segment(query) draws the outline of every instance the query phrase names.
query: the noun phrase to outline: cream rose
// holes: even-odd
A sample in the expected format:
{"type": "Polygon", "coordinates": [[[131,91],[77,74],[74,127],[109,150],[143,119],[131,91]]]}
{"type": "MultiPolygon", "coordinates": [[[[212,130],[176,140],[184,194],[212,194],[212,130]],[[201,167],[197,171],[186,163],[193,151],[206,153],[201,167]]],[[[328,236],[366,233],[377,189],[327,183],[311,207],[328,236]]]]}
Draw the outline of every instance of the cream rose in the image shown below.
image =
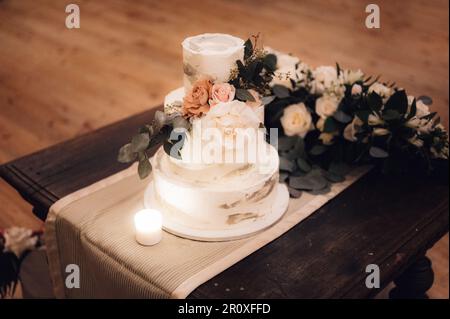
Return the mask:
{"type": "Polygon", "coordinates": [[[349,85],[353,84],[358,81],[362,81],[364,76],[364,74],[361,70],[357,69],[359,70],[342,70],[341,75],[342,79],[345,84],[349,84],[349,85]]]}
{"type": "Polygon", "coordinates": [[[229,84],[230,83],[216,83],[211,87],[209,96],[210,96],[209,102],[210,106],[214,106],[219,103],[222,102],[229,102],[233,100],[235,96],[235,90],[234,86],[229,84]]]}
{"type": "Polygon", "coordinates": [[[337,110],[339,105],[340,101],[338,98],[333,95],[326,95],[319,98],[316,101],[316,113],[322,118],[326,118],[333,115],[337,110]]]}
{"type": "Polygon", "coordinates": [[[254,109],[242,101],[234,100],[230,102],[223,102],[219,103],[208,112],[205,117],[201,119],[202,123],[202,129],[207,129],[211,128],[220,130],[222,139],[223,146],[226,148],[234,148],[236,136],[242,132],[247,129],[254,129],[255,131],[259,128],[260,120],[254,109]]]}
{"type": "Polygon", "coordinates": [[[28,250],[32,250],[36,245],[38,239],[37,236],[33,236],[32,230],[19,227],[12,227],[5,230],[4,235],[5,240],[4,249],[5,251],[9,251],[15,254],[19,259],[24,252],[28,250]]]}
{"type": "Polygon", "coordinates": [[[339,96],[343,96],[345,89],[342,78],[338,77],[337,71],[335,67],[329,66],[322,66],[315,69],[312,73],[313,79],[311,83],[312,92],[318,94],[331,93],[335,94],[339,96]]]}
{"type": "Polygon", "coordinates": [[[312,121],[312,117],[310,113],[303,102],[298,104],[293,104],[285,108],[283,115],[280,120],[283,128],[286,135],[291,136],[298,135],[304,138],[308,132],[314,128],[312,121]]]}
{"type": "Polygon", "coordinates": [[[183,114],[186,118],[197,117],[201,116],[207,112],[208,112],[210,107],[208,103],[209,97],[209,93],[211,89],[212,85],[212,80],[209,78],[202,78],[194,83],[192,88],[186,95],[183,100],[182,110],[183,114]]]}

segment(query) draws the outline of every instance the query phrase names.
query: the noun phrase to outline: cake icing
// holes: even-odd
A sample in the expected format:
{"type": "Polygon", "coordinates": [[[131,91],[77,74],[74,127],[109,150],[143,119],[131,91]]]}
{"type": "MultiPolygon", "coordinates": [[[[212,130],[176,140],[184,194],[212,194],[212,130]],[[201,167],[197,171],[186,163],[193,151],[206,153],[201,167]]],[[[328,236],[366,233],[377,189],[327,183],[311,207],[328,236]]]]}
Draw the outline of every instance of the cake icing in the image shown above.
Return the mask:
{"type": "Polygon", "coordinates": [[[190,97],[189,103],[194,104],[194,112],[189,114],[190,129],[186,132],[182,148],[178,152],[178,156],[171,156],[161,147],[151,159],[153,177],[151,187],[151,206],[162,210],[170,223],[169,231],[181,232],[170,228],[176,228],[181,225],[182,232],[190,232],[194,229],[206,231],[209,236],[222,241],[222,230],[238,229],[239,236],[246,235],[269,226],[281,216],[287,206],[288,195],[286,187],[279,184],[279,159],[277,150],[265,141],[265,131],[261,127],[264,120],[264,106],[256,91],[246,91],[255,97],[251,103],[235,99],[235,88],[228,83],[238,60],[244,61],[244,41],[233,36],[221,34],[204,34],[185,39],[182,44],[183,56],[184,86],[170,92],[166,97],[164,103],[164,111],[166,115],[185,114],[186,95],[190,97]],[[283,203],[275,203],[276,199],[282,199],[283,203]],[[207,111],[198,112],[197,107],[207,111]],[[211,129],[214,134],[207,134],[211,129]],[[204,94],[210,100],[205,100],[204,94]],[[210,105],[200,104],[206,102],[210,105]]]}

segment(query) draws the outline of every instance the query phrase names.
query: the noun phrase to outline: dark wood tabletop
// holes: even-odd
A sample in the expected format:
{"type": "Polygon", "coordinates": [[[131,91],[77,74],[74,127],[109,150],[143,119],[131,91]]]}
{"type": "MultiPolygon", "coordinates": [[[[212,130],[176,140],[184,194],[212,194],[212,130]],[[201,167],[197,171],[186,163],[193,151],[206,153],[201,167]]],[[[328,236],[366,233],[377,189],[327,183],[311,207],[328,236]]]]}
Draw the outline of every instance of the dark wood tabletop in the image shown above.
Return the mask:
{"type": "MultiPolygon", "coordinates": [[[[421,175],[387,176],[374,169],[346,190],[309,217],[282,236],[197,288],[189,297],[194,298],[361,298],[372,297],[394,279],[399,287],[392,297],[411,296],[421,296],[431,285],[433,277],[428,260],[423,257],[426,251],[449,230],[448,178],[425,177],[421,175]],[[375,263],[380,268],[381,286],[378,290],[366,288],[366,266],[375,263]]],[[[143,125],[151,121],[155,108],[92,132],[0,166],[0,175],[20,193],[24,199],[33,205],[35,214],[44,221],[49,207],[60,198],[123,169],[128,166],[116,161],[117,150],[143,125]]]]}

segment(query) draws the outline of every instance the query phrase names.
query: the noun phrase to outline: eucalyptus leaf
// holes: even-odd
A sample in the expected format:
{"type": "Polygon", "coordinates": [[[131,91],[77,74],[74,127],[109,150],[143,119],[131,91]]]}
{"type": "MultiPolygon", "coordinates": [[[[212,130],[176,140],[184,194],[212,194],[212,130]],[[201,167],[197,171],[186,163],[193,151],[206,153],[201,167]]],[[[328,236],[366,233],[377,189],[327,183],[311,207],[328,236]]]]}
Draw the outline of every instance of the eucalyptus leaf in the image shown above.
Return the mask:
{"type": "Polygon", "coordinates": [[[306,158],[306,155],[304,147],[304,142],[303,138],[299,137],[296,137],[296,142],[294,146],[295,147],[288,151],[283,153],[283,156],[288,159],[291,160],[295,160],[299,158],[306,158]]]}
{"type": "Polygon", "coordinates": [[[276,70],[277,63],[277,59],[276,55],[272,54],[268,54],[264,57],[263,61],[265,66],[268,70],[272,72],[276,70]]]}
{"type": "Polygon", "coordinates": [[[283,136],[278,139],[278,150],[281,151],[287,151],[293,148],[295,145],[299,137],[295,136],[283,136]]]}
{"type": "Polygon", "coordinates": [[[306,173],[310,172],[312,169],[311,165],[304,159],[300,158],[297,159],[297,164],[300,169],[306,173]]]}
{"type": "Polygon", "coordinates": [[[286,182],[287,178],[288,180],[289,174],[285,172],[280,172],[279,175],[279,182],[282,183],[286,182]]]}
{"type": "Polygon", "coordinates": [[[392,109],[388,109],[383,113],[382,118],[387,121],[398,120],[402,117],[400,113],[396,110],[392,109]]]}
{"type": "Polygon", "coordinates": [[[254,102],[255,100],[255,99],[251,94],[250,92],[244,89],[236,89],[236,95],[237,99],[241,100],[242,101],[247,101],[254,102]]]}
{"type": "Polygon", "coordinates": [[[280,85],[275,85],[272,87],[273,93],[274,93],[276,97],[280,98],[280,99],[289,97],[290,95],[290,91],[287,87],[280,85]]]}
{"type": "Polygon", "coordinates": [[[323,154],[327,149],[327,147],[323,145],[314,145],[310,151],[310,154],[316,156],[323,154]]]}
{"type": "Polygon", "coordinates": [[[353,120],[352,119],[351,117],[341,110],[337,110],[339,111],[335,112],[333,116],[335,120],[336,120],[341,123],[345,123],[344,124],[348,123],[353,120]]]}
{"type": "Polygon", "coordinates": [[[155,112],[154,120],[156,125],[160,128],[166,124],[167,118],[166,114],[162,111],[159,111],[159,110],[155,112]]]}
{"type": "Polygon", "coordinates": [[[148,147],[150,140],[149,134],[147,133],[140,133],[140,134],[133,136],[131,143],[131,149],[132,151],[137,153],[138,152],[144,151],[148,147]]]}
{"type": "Polygon", "coordinates": [[[337,183],[345,181],[345,177],[341,175],[340,175],[333,172],[327,171],[325,172],[324,173],[324,177],[329,181],[333,183],[337,183]]]}
{"type": "Polygon", "coordinates": [[[433,104],[433,102],[432,98],[428,96],[422,95],[417,98],[418,101],[422,101],[425,104],[429,106],[433,104]]]}
{"type": "Polygon", "coordinates": [[[367,124],[369,116],[373,113],[369,110],[359,110],[355,112],[355,115],[361,120],[365,123],[367,124]]]}
{"type": "Polygon", "coordinates": [[[277,96],[272,95],[270,96],[265,96],[261,98],[261,102],[263,105],[267,105],[271,103],[276,97],[277,96]]]}
{"type": "Polygon", "coordinates": [[[378,147],[373,146],[369,149],[369,153],[372,157],[377,158],[386,158],[390,155],[386,151],[378,147]]]}
{"type": "Polygon", "coordinates": [[[118,154],[118,158],[117,158],[120,163],[128,163],[132,162],[137,158],[137,154],[136,153],[132,151],[131,145],[130,143],[121,147],[118,154]]]}
{"type": "Polygon", "coordinates": [[[289,186],[294,188],[297,189],[313,191],[314,190],[319,190],[325,188],[328,184],[328,182],[323,176],[319,175],[309,174],[306,176],[290,177],[289,180],[289,186]]]}
{"type": "Polygon", "coordinates": [[[329,167],[328,170],[330,172],[343,176],[347,175],[350,172],[351,168],[349,165],[343,162],[332,162],[329,167]]]}
{"type": "Polygon", "coordinates": [[[375,92],[373,92],[369,94],[367,98],[368,104],[371,109],[376,112],[378,112],[381,110],[383,103],[383,101],[380,95],[379,95],[375,92]]]}
{"type": "Polygon", "coordinates": [[[292,172],[296,169],[296,166],[294,162],[283,157],[280,157],[279,169],[283,171],[292,172]]]}
{"type": "Polygon", "coordinates": [[[253,45],[250,39],[247,39],[244,44],[244,59],[246,60],[252,56],[253,52],[253,45]]]}
{"type": "Polygon", "coordinates": [[[328,183],[325,187],[320,189],[308,191],[312,195],[318,196],[316,195],[323,195],[328,194],[331,190],[330,184],[328,183]]]}
{"type": "Polygon", "coordinates": [[[325,120],[323,130],[326,133],[330,133],[335,132],[338,128],[337,124],[333,118],[334,117],[329,117],[325,120]]]}
{"type": "Polygon", "coordinates": [[[173,127],[175,128],[179,128],[188,130],[189,129],[191,125],[190,124],[184,117],[180,116],[179,116],[173,119],[173,127]]]}
{"type": "Polygon", "coordinates": [[[385,110],[395,110],[402,115],[406,113],[408,108],[408,99],[405,91],[403,90],[399,90],[401,91],[396,91],[387,101],[385,106],[385,110]]]}
{"type": "Polygon", "coordinates": [[[139,161],[138,168],[138,172],[140,179],[143,179],[147,177],[151,172],[152,168],[148,158],[146,158],[144,159],[139,161]]]}
{"type": "Polygon", "coordinates": [[[300,198],[302,194],[302,191],[288,186],[288,190],[290,195],[290,197],[295,198],[300,198]]]}

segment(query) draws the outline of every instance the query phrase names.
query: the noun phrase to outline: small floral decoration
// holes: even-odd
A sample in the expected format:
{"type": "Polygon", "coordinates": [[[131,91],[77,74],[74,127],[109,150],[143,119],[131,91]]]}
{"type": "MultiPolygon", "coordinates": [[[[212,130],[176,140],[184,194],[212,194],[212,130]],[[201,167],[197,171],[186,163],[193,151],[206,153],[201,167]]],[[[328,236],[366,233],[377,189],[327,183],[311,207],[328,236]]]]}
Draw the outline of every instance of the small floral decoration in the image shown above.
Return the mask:
{"type": "Polygon", "coordinates": [[[124,163],[138,161],[138,172],[141,179],[146,178],[150,173],[152,168],[149,160],[148,153],[157,146],[163,144],[166,153],[177,158],[182,157],[179,150],[175,155],[171,151],[174,144],[184,140],[184,132],[192,127],[192,122],[196,119],[206,117],[212,108],[221,108],[233,110],[239,108],[243,111],[241,115],[247,114],[244,106],[256,109],[271,102],[274,98],[270,84],[273,79],[276,68],[276,56],[263,50],[258,43],[259,36],[255,36],[245,42],[244,57],[243,61],[237,60],[235,69],[230,70],[231,75],[228,82],[215,82],[209,77],[199,76],[185,96],[182,103],[180,112],[174,112],[169,115],[161,111],[156,112],[153,122],[140,129],[139,133],[132,138],[131,142],[125,145],[119,150],[118,161],[124,163]],[[170,140],[172,130],[178,130],[178,140],[170,140]]]}
{"type": "Polygon", "coordinates": [[[360,164],[380,164],[385,172],[400,171],[407,169],[422,170],[430,173],[438,161],[448,161],[449,148],[448,133],[440,122],[438,115],[429,108],[433,101],[427,96],[414,97],[407,94],[405,90],[365,75],[361,70],[341,69],[340,65],[311,68],[297,58],[262,48],[257,35],[246,41],[243,61],[238,60],[227,83],[215,83],[209,78],[198,78],[184,99],[180,111],[169,115],[158,111],[152,124],[144,127],[131,141],[120,149],[118,160],[127,163],[137,160],[139,176],[144,179],[152,169],[146,153],[157,145],[163,144],[168,155],[173,144],[183,138],[182,134],[177,141],[169,140],[168,136],[173,129],[190,129],[193,120],[204,117],[213,109],[236,100],[254,108],[264,105],[265,109],[264,127],[280,129],[278,145],[280,160],[280,181],[287,183],[291,196],[298,197],[304,191],[320,194],[329,192],[331,183],[342,182],[352,166],[360,164]]]}
{"type": "Polygon", "coordinates": [[[19,278],[20,264],[28,252],[37,248],[43,245],[42,240],[42,231],[33,231],[29,229],[18,227],[12,227],[4,230],[0,230],[0,298],[4,298],[9,295],[13,295],[19,278]]]}
{"type": "Polygon", "coordinates": [[[291,64],[287,82],[277,83],[271,88],[277,98],[266,107],[266,127],[279,127],[282,132],[279,142],[279,153],[281,158],[280,179],[288,184],[292,196],[299,196],[302,190],[317,193],[325,193],[329,191],[330,183],[343,181],[351,166],[359,164],[382,164],[384,172],[397,172],[408,169],[431,171],[438,160],[448,161],[449,152],[448,135],[437,114],[430,110],[431,98],[425,96],[415,97],[408,95],[404,89],[398,88],[393,84],[383,83],[377,78],[366,77],[360,70],[344,70],[339,67],[321,66],[313,70],[297,60],[295,64],[291,64]]]}

